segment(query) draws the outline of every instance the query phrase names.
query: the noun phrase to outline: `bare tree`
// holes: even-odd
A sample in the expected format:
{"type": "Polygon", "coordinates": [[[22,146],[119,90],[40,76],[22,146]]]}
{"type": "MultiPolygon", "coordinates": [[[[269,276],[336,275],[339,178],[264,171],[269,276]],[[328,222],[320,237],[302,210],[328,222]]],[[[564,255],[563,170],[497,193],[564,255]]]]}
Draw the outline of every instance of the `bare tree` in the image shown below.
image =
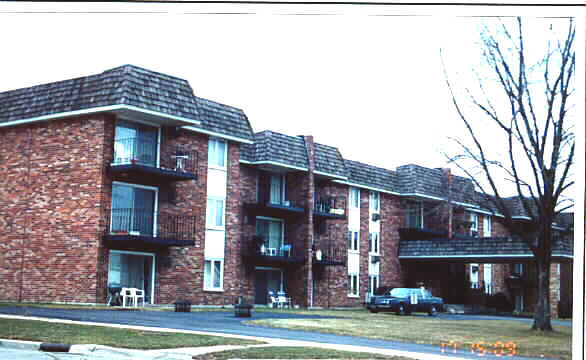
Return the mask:
{"type": "Polygon", "coordinates": [[[497,28],[491,31],[486,25],[480,35],[484,67],[492,76],[493,82],[476,73],[478,88],[476,92],[465,86],[466,102],[459,102],[444,65],[445,78],[456,110],[464,124],[469,137],[465,139],[454,139],[459,147],[458,156],[451,156],[450,160],[470,177],[491,207],[504,216],[503,223],[512,236],[522,239],[532,251],[537,269],[537,300],[533,325],[534,330],[551,331],[550,294],[550,269],[553,240],[552,226],[557,215],[572,206],[573,202],[563,194],[575,183],[571,178],[571,167],[574,159],[575,139],[568,111],[572,108],[570,98],[574,91],[575,51],[574,47],[575,23],[569,18],[560,37],[549,24],[549,40],[544,41],[537,60],[530,63],[529,58],[535,55],[535,47],[528,48],[528,33],[523,32],[525,25],[520,17],[512,26],[501,20],[497,28]],[[503,178],[512,182],[516,192],[514,196],[520,202],[528,220],[522,221],[515,219],[511,207],[511,198],[499,191],[499,183],[503,178]],[[489,139],[484,128],[488,123],[495,127],[497,135],[491,133],[489,139]],[[499,144],[504,156],[499,157],[496,151],[490,149],[495,143],[499,144]]]}

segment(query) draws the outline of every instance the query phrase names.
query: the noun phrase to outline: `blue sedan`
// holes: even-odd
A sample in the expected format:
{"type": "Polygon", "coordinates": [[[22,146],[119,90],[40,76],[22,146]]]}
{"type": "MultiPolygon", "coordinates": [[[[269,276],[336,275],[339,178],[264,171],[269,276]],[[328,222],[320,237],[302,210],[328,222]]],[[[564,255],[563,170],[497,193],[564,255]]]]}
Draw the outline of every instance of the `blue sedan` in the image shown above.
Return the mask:
{"type": "Polygon", "coordinates": [[[430,316],[435,315],[438,311],[442,311],[443,307],[443,299],[439,297],[434,297],[429,290],[422,288],[394,288],[387,291],[382,295],[372,296],[367,304],[368,311],[375,313],[381,311],[394,312],[399,315],[408,314],[412,312],[427,312],[430,316]]]}

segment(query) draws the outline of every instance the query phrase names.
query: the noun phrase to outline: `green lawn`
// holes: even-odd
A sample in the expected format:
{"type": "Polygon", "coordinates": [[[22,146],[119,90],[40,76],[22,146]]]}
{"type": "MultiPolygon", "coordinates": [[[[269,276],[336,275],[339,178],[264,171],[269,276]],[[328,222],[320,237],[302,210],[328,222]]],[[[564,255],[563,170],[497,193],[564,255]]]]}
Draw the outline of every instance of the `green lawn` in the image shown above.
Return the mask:
{"type": "Polygon", "coordinates": [[[214,360],[237,359],[380,359],[403,360],[411,360],[413,359],[402,357],[395,357],[366,353],[350,352],[308,347],[258,347],[239,350],[233,350],[207,354],[193,357],[194,360],[214,360]]]}
{"type": "Polygon", "coordinates": [[[338,334],[435,345],[444,347],[446,352],[469,353],[474,349],[479,354],[484,351],[506,355],[511,354],[514,350],[517,355],[571,359],[571,326],[556,326],[552,334],[542,334],[530,330],[531,323],[511,320],[450,320],[437,317],[429,317],[419,313],[415,316],[401,316],[385,313],[371,314],[365,310],[343,311],[319,311],[300,312],[307,314],[335,316],[337,319],[286,319],[250,320],[251,324],[338,334]]]}
{"type": "Polygon", "coordinates": [[[0,319],[0,338],[46,342],[73,344],[94,344],[133,349],[156,349],[221,345],[237,345],[262,344],[260,342],[223,337],[174,333],[122,329],[100,326],[65,324],[32,320],[0,319]]]}

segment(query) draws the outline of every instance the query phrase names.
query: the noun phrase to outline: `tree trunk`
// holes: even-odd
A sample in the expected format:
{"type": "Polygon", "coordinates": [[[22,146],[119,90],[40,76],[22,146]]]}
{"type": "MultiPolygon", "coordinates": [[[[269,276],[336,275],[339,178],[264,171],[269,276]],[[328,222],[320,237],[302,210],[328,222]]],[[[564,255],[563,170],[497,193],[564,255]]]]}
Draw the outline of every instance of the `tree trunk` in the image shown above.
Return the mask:
{"type": "Polygon", "coordinates": [[[534,330],[547,331],[552,331],[551,320],[550,295],[550,266],[551,260],[550,256],[551,250],[551,244],[552,236],[550,228],[544,227],[541,232],[540,237],[543,237],[540,242],[545,247],[540,249],[539,254],[536,254],[537,286],[537,301],[532,329],[534,330]]]}

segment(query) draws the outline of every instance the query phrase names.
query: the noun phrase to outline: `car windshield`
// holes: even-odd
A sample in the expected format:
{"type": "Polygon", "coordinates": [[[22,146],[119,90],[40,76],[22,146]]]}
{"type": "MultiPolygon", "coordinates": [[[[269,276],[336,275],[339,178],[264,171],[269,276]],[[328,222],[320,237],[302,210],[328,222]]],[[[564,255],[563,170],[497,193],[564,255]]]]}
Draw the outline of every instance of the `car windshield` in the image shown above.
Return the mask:
{"type": "Polygon", "coordinates": [[[390,291],[389,295],[395,297],[408,297],[409,295],[409,289],[405,288],[395,288],[390,291]]]}

